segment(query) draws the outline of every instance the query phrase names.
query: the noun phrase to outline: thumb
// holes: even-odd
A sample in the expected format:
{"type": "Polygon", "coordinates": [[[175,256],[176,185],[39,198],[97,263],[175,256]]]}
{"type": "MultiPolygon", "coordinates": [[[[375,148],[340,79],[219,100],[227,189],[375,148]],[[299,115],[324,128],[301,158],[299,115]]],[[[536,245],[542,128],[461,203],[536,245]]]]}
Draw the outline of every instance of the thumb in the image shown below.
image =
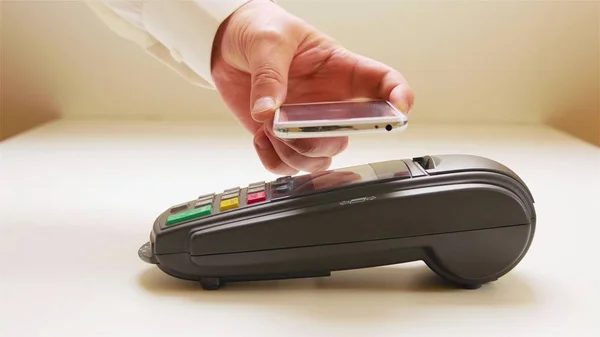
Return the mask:
{"type": "Polygon", "coordinates": [[[285,101],[287,90],[289,69],[297,48],[289,44],[282,43],[281,39],[273,38],[265,38],[253,44],[248,56],[249,68],[251,75],[251,110],[252,118],[258,122],[263,122],[273,117],[275,110],[285,101]]]}

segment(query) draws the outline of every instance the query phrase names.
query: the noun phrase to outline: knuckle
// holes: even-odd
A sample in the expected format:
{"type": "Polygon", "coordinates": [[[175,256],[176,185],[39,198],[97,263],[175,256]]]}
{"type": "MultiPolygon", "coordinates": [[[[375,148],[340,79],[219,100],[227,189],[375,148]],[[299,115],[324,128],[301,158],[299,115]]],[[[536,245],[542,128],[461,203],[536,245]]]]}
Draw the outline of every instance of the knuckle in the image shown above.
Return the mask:
{"type": "Polygon", "coordinates": [[[293,142],[290,146],[298,153],[304,156],[311,157],[320,157],[325,155],[323,150],[327,148],[326,144],[328,140],[316,139],[300,139],[293,142]]]}
{"type": "Polygon", "coordinates": [[[293,149],[286,147],[286,148],[283,152],[282,150],[281,156],[282,160],[292,167],[297,168],[301,164],[305,157],[301,154],[293,149]]]}
{"type": "Polygon", "coordinates": [[[307,163],[307,162],[311,160],[294,151],[290,152],[288,152],[284,155],[282,157],[283,162],[284,162],[292,168],[294,169],[301,170],[305,168],[307,163]]]}
{"type": "Polygon", "coordinates": [[[271,62],[266,62],[266,63],[258,67],[254,73],[253,82],[255,85],[259,84],[280,83],[284,83],[284,79],[282,75],[276,70],[271,62]]]}
{"type": "Polygon", "coordinates": [[[308,142],[299,142],[296,146],[296,150],[300,155],[311,157],[319,154],[319,146],[316,144],[308,142]]]}
{"type": "Polygon", "coordinates": [[[254,41],[258,43],[262,43],[275,44],[281,43],[286,40],[286,36],[282,30],[273,28],[268,28],[268,27],[260,30],[254,33],[254,41]]]}
{"type": "Polygon", "coordinates": [[[270,160],[265,160],[265,158],[261,158],[261,161],[264,168],[270,172],[274,174],[285,174],[290,172],[294,170],[291,168],[280,159],[279,158],[270,160]]]}

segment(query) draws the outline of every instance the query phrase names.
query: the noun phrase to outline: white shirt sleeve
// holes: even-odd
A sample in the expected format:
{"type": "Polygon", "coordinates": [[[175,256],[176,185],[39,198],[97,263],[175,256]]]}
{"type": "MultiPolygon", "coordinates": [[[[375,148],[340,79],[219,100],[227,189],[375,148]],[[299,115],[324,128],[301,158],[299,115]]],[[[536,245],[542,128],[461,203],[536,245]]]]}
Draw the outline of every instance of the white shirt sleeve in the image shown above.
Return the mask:
{"type": "Polygon", "coordinates": [[[153,56],[194,84],[210,88],[215,88],[211,73],[211,58],[214,40],[217,31],[222,22],[240,7],[251,0],[87,0],[88,5],[109,27],[119,35],[138,44],[153,56]]]}

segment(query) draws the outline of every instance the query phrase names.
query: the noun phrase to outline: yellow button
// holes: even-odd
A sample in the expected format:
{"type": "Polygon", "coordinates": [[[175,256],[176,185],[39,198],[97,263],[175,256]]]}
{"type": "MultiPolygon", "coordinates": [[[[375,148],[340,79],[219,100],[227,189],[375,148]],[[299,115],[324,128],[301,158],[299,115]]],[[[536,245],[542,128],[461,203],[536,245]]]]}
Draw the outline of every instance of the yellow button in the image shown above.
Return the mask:
{"type": "Polygon", "coordinates": [[[223,200],[221,201],[220,206],[220,210],[223,211],[224,211],[236,208],[239,206],[239,199],[238,197],[234,197],[234,198],[223,200]]]}

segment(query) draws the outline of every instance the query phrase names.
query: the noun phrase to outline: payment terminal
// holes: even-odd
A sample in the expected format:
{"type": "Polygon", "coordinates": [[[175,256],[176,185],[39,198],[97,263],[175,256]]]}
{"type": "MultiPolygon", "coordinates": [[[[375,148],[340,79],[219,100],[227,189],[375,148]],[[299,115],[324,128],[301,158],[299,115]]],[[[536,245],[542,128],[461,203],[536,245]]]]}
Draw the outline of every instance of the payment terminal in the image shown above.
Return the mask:
{"type": "Polygon", "coordinates": [[[168,208],[157,217],[152,227],[149,241],[140,247],[138,255],[144,261],[155,265],[168,275],[181,279],[198,281],[205,290],[215,290],[230,282],[254,281],[329,276],[331,272],[421,261],[442,278],[460,287],[472,289],[496,280],[516,267],[529,249],[535,232],[536,218],[533,197],[525,183],[509,168],[495,161],[477,156],[447,154],[385,161],[303,175],[282,177],[268,182],[254,182],[242,187],[228,186],[222,191],[200,196],[168,208]]]}

